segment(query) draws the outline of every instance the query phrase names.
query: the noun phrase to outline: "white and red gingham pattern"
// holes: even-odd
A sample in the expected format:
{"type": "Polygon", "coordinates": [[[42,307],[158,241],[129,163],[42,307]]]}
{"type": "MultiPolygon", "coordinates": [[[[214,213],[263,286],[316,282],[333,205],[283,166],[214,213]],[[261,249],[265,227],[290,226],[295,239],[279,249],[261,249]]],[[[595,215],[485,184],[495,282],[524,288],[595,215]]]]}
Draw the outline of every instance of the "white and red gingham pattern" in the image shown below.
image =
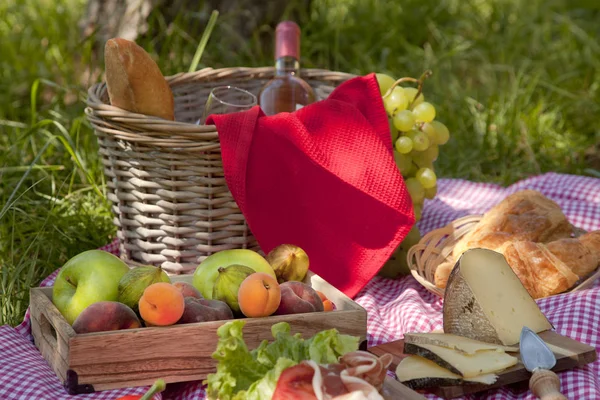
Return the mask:
{"type": "MultiPolygon", "coordinates": [[[[507,188],[495,185],[458,180],[440,179],[437,198],[426,201],[422,219],[418,225],[422,234],[445,225],[455,219],[466,215],[484,212],[510,194],[523,189],[533,189],[538,190],[559,204],[571,222],[575,225],[586,230],[600,230],[600,179],[551,173],[521,181],[507,188]]],[[[411,331],[431,331],[442,327],[442,301],[422,287],[411,277],[393,280],[376,277],[354,299],[368,311],[368,338],[370,346],[402,338],[405,333],[411,331]]],[[[29,318],[28,313],[22,324],[15,329],[4,325],[0,330],[0,399],[114,399],[121,395],[144,392],[145,388],[115,390],[86,395],[68,396],[50,368],[31,342],[29,318]]],[[[595,347],[600,351],[600,281],[593,288],[579,292],[556,296],[538,301],[540,308],[556,327],[557,332],[595,347]]],[[[600,360],[586,366],[559,373],[562,392],[570,399],[600,399],[600,360]]],[[[169,384],[166,391],[154,399],[185,400],[205,399],[205,393],[200,382],[169,384]]],[[[529,400],[534,398],[529,391],[514,393],[507,388],[500,388],[489,392],[467,396],[462,399],[511,400],[529,400]]],[[[42,282],[41,286],[51,286],[56,275],[56,271],[42,282]]],[[[102,249],[118,254],[118,246],[114,242],[102,249]]],[[[427,393],[426,398],[439,399],[427,393]]]]}

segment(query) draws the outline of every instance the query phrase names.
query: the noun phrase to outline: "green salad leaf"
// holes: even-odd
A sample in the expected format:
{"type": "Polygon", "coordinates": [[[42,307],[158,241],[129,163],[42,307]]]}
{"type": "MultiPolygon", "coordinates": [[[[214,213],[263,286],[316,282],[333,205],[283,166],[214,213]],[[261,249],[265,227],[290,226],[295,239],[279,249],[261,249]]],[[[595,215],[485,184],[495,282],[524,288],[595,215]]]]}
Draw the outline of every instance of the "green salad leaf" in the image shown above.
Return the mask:
{"type": "Polygon", "coordinates": [[[262,378],[270,370],[269,366],[259,363],[250,352],[243,339],[242,329],[246,322],[240,320],[222,325],[217,331],[219,338],[216,351],[211,356],[218,361],[216,374],[209,374],[206,381],[208,385],[207,395],[211,398],[226,400],[232,399],[234,394],[242,390],[248,389],[252,383],[262,378]]]}
{"type": "Polygon", "coordinates": [[[357,350],[359,346],[359,338],[352,336],[339,334],[337,330],[333,329],[321,331],[305,342],[306,359],[312,360],[319,364],[328,364],[337,362],[341,356],[349,352],[357,350]]]}
{"type": "Polygon", "coordinates": [[[263,400],[272,398],[276,388],[278,380],[283,370],[298,363],[287,358],[279,358],[274,367],[261,379],[253,383],[247,391],[239,391],[233,400],[263,400]]]}
{"type": "Polygon", "coordinates": [[[321,364],[335,363],[342,355],[358,349],[359,338],[341,334],[335,329],[323,330],[307,340],[302,338],[300,334],[291,334],[290,324],[283,322],[275,324],[270,328],[274,341],[263,340],[256,349],[249,350],[243,338],[243,330],[246,320],[235,320],[222,325],[217,332],[219,339],[216,351],[211,356],[218,361],[216,373],[210,374],[204,382],[207,386],[207,394],[209,399],[229,400],[257,400],[272,397],[280,375],[283,370],[305,360],[312,360],[321,364]]]}

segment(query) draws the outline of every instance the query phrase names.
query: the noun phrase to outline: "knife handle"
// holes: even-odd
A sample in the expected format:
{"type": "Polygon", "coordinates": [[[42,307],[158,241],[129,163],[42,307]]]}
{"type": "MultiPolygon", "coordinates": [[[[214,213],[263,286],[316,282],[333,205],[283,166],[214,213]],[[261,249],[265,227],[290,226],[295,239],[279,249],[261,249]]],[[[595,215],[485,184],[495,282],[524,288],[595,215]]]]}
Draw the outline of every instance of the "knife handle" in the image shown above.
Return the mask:
{"type": "Polygon", "coordinates": [[[535,396],[542,400],[568,400],[560,391],[560,379],[552,370],[536,369],[532,375],[529,382],[529,386],[535,396]]]}

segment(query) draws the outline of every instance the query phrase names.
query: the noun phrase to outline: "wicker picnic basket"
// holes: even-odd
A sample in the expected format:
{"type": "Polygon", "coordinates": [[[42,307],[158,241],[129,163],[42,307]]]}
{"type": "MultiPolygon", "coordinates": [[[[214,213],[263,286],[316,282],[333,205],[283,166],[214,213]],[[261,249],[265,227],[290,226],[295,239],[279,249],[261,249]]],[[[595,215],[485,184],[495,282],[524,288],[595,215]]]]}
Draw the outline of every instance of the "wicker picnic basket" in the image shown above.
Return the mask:
{"type": "MultiPolygon", "coordinates": [[[[105,82],[96,84],[88,90],[86,114],[96,134],[116,226],[121,256],[125,261],[160,266],[169,274],[183,274],[193,272],[197,265],[210,254],[226,249],[245,248],[261,251],[228,188],[224,177],[218,134],[214,126],[197,125],[196,121],[201,118],[205,103],[212,88],[216,86],[231,85],[242,88],[256,94],[265,83],[274,76],[274,67],[257,68],[232,68],[216,69],[208,68],[192,73],[181,73],[166,78],[175,97],[175,122],[130,112],[110,105],[105,82]]],[[[318,100],[326,98],[336,86],[355,76],[347,73],[316,69],[303,69],[302,76],[314,89],[318,100]]]]}
{"type": "MultiPolygon", "coordinates": [[[[483,215],[468,215],[455,220],[443,227],[429,232],[422,237],[419,242],[411,247],[407,253],[407,257],[409,268],[413,277],[425,288],[430,292],[440,297],[444,297],[445,288],[436,287],[434,278],[436,269],[441,265],[447,263],[455,264],[452,254],[454,247],[459,240],[478,224],[483,215]]],[[[572,292],[582,290],[592,286],[594,282],[600,275],[600,267],[594,272],[577,283],[568,291],[572,292]]],[[[585,234],[586,231],[573,226],[575,237],[585,234]]]]}

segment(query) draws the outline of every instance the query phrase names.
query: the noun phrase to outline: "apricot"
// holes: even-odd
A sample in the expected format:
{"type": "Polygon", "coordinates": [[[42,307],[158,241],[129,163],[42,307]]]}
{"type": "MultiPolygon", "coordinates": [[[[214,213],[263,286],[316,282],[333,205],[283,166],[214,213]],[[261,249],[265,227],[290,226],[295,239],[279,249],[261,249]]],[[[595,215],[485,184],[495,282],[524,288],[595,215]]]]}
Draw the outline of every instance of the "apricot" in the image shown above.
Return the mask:
{"type": "Polygon", "coordinates": [[[174,324],[180,319],[183,314],[185,307],[184,297],[181,290],[170,283],[162,282],[158,282],[147,287],[139,301],[139,311],[142,318],[148,325],[157,326],[166,326],[174,324]]]}
{"type": "Polygon", "coordinates": [[[334,305],[333,304],[322,292],[318,291],[316,291],[323,303],[324,312],[325,311],[331,311],[334,309],[334,305]]]}
{"type": "Polygon", "coordinates": [[[243,280],[238,291],[238,302],[242,313],[247,317],[253,318],[258,317],[266,317],[274,313],[279,306],[281,299],[281,293],[280,286],[276,279],[269,274],[263,273],[253,273],[243,280]]]}
{"type": "Polygon", "coordinates": [[[141,328],[141,323],[134,311],[129,307],[122,303],[114,301],[100,301],[90,305],[83,310],[75,320],[72,326],[75,333],[82,333],[99,332],[126,329],[141,328]]]}
{"type": "Polygon", "coordinates": [[[279,306],[275,313],[277,315],[282,315],[304,313],[317,312],[324,311],[323,301],[312,287],[304,283],[295,281],[288,281],[280,285],[281,297],[279,306]]]}
{"type": "Polygon", "coordinates": [[[186,282],[180,281],[181,282],[176,282],[172,284],[181,291],[184,297],[184,298],[189,297],[191,297],[199,299],[203,299],[204,298],[198,289],[197,289],[191,284],[186,282]]]}

